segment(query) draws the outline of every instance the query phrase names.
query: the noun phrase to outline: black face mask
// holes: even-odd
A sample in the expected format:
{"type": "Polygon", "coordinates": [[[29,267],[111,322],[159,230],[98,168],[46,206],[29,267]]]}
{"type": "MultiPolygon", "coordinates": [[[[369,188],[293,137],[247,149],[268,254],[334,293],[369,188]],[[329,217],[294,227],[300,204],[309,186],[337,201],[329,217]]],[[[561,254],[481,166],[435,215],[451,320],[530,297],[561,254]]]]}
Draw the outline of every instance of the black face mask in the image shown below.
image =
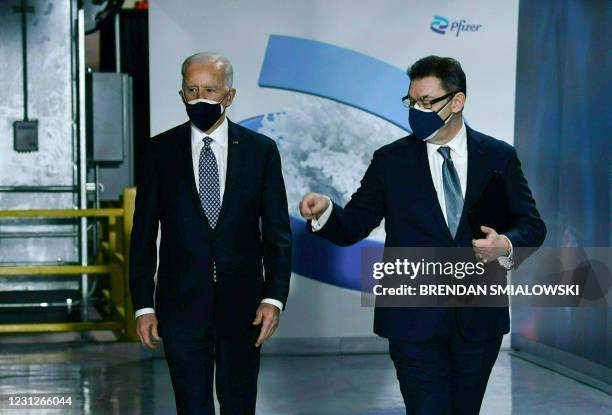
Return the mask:
{"type": "Polygon", "coordinates": [[[204,132],[209,130],[219,119],[224,113],[225,109],[221,103],[229,93],[229,90],[219,102],[205,99],[198,99],[187,102],[184,102],[186,107],[186,111],[191,122],[199,129],[204,132]]]}

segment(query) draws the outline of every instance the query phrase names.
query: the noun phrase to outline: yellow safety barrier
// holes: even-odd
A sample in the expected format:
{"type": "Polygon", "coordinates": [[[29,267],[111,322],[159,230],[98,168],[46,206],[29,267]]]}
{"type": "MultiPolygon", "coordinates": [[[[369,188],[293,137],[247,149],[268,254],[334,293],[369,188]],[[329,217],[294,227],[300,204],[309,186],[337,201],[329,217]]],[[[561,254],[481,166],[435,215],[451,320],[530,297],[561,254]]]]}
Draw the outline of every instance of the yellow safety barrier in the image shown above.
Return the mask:
{"type": "Polygon", "coordinates": [[[0,211],[0,218],[79,218],[86,217],[107,218],[106,238],[101,244],[101,253],[98,259],[99,264],[84,266],[69,265],[61,266],[0,266],[0,276],[5,277],[27,275],[31,276],[60,275],[71,276],[83,274],[94,274],[109,277],[109,289],[103,289],[102,293],[111,306],[110,318],[102,321],[69,322],[61,323],[34,323],[0,324],[0,334],[7,333],[61,332],[76,331],[113,330],[123,339],[138,340],[135,330],[135,324],[132,305],[130,300],[128,271],[129,247],[135,203],[136,187],[124,188],[122,196],[122,208],[84,209],[48,209],[26,210],[8,210],[0,211]]]}

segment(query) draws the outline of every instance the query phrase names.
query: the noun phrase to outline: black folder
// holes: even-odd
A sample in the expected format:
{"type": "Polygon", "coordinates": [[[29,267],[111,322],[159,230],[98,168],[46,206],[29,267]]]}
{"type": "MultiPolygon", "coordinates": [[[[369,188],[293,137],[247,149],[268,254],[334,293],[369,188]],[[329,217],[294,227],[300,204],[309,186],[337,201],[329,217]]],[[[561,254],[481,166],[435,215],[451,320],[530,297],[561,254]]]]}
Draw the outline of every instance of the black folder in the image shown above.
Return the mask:
{"type": "Polygon", "coordinates": [[[501,234],[508,230],[511,224],[508,206],[508,198],[503,180],[499,171],[494,171],[484,188],[480,196],[474,204],[468,209],[468,220],[475,239],[485,238],[484,234],[480,229],[481,226],[486,226],[495,229],[496,232],[501,234]]]}

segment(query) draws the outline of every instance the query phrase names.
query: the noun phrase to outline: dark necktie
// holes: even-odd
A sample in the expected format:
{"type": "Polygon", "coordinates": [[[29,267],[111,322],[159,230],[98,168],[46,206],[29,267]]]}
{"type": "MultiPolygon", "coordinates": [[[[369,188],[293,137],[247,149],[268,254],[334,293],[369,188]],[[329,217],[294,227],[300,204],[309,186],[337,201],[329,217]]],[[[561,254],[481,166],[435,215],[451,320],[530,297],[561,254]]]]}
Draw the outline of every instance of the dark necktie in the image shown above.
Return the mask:
{"type": "Polygon", "coordinates": [[[455,237],[459,223],[463,207],[464,201],[461,190],[459,178],[450,154],[450,147],[441,147],[437,150],[444,158],[442,169],[444,192],[446,209],[447,223],[452,236],[455,237]]]}
{"type": "Polygon", "coordinates": [[[203,209],[209,222],[210,226],[214,229],[217,223],[220,211],[220,191],[219,176],[216,158],[210,146],[213,140],[209,137],[203,137],[204,146],[201,151],[199,159],[199,198],[203,209]]]}

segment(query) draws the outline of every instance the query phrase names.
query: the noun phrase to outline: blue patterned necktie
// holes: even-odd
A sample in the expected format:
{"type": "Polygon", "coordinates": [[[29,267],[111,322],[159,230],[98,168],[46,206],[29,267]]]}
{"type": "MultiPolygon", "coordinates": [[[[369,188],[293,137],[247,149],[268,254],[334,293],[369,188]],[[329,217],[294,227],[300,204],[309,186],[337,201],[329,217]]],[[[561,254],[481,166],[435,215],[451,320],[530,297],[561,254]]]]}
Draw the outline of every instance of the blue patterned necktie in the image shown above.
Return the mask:
{"type": "Polygon", "coordinates": [[[213,140],[209,137],[203,137],[204,146],[200,152],[199,163],[199,198],[204,211],[211,227],[214,229],[217,223],[220,212],[220,191],[219,176],[216,158],[210,146],[213,140]]]}
{"type": "Polygon", "coordinates": [[[463,207],[464,201],[461,190],[459,178],[450,154],[450,147],[445,146],[438,149],[438,151],[444,159],[442,167],[443,182],[445,199],[447,221],[448,227],[454,239],[459,223],[463,207]]]}

